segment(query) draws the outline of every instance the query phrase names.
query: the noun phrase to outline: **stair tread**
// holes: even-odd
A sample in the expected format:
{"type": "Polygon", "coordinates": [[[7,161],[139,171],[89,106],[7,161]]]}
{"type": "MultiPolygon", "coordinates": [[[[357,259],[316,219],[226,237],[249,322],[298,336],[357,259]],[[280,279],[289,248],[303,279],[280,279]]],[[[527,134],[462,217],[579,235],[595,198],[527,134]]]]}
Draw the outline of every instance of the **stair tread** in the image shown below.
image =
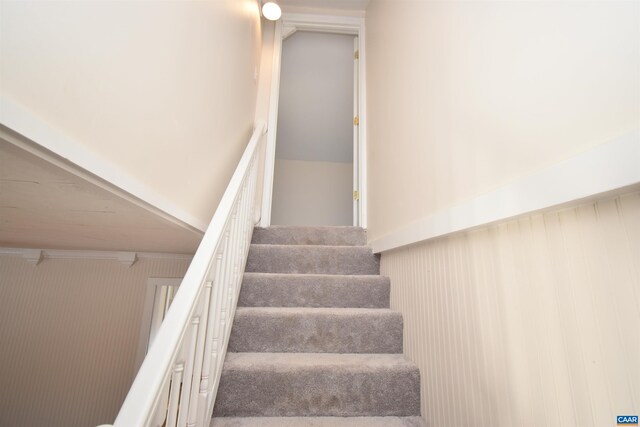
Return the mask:
{"type": "Polygon", "coordinates": [[[409,360],[402,354],[356,354],[318,353],[227,353],[223,370],[262,370],[266,369],[281,370],[298,370],[332,368],[344,370],[364,371],[390,368],[411,370],[417,369],[417,365],[409,360]]]}
{"type": "Polygon", "coordinates": [[[339,316],[349,317],[354,316],[386,316],[401,317],[400,313],[389,308],[363,308],[341,307],[237,307],[236,311],[236,315],[255,315],[278,316],[312,316],[316,315],[339,316]]]}
{"type": "Polygon", "coordinates": [[[375,255],[368,246],[331,246],[251,244],[246,266],[246,272],[326,274],[359,275],[379,274],[379,256],[375,255]]]}
{"type": "Polygon", "coordinates": [[[308,244],[311,245],[325,245],[329,244],[345,246],[360,245],[366,244],[366,231],[360,227],[346,226],[273,226],[265,228],[255,227],[252,239],[252,243],[276,243],[292,245],[308,244]]]}
{"type": "Polygon", "coordinates": [[[419,390],[420,376],[417,365],[399,354],[274,353],[228,353],[223,368],[214,412],[215,416],[230,417],[321,417],[420,416],[419,390]]]}
{"type": "Polygon", "coordinates": [[[238,306],[257,307],[335,307],[388,308],[390,303],[390,280],[387,276],[373,275],[292,274],[280,273],[254,273],[244,273],[242,285],[239,297],[238,306]]]}
{"type": "Polygon", "coordinates": [[[218,390],[211,427],[306,427],[341,426],[350,427],[423,427],[424,423],[420,416],[420,374],[418,366],[402,354],[402,314],[389,308],[390,279],[380,275],[380,257],[366,245],[366,231],[355,227],[324,227],[276,226],[263,229],[255,227],[253,235],[218,390]]]}
{"type": "Polygon", "coordinates": [[[366,248],[367,250],[371,250],[370,246],[365,244],[361,245],[353,245],[349,246],[341,245],[326,245],[304,244],[293,245],[289,244],[269,243],[251,243],[251,246],[280,246],[294,249],[313,248],[319,249],[334,248],[345,250],[361,248],[366,248]]]}
{"type": "Polygon", "coordinates": [[[422,427],[426,425],[421,417],[217,417],[212,419],[210,427],[329,427],[333,426],[340,427],[422,427]]]}
{"type": "Polygon", "coordinates": [[[365,231],[362,227],[355,226],[341,225],[315,225],[311,226],[299,225],[271,225],[267,227],[256,227],[256,229],[273,230],[318,230],[322,231],[331,230],[356,230],[365,231]]]}
{"type": "Polygon", "coordinates": [[[281,352],[382,354],[386,353],[397,354],[403,351],[402,314],[387,308],[323,308],[301,307],[238,307],[236,312],[228,348],[232,352],[281,352]]]}
{"type": "Polygon", "coordinates": [[[390,277],[377,274],[335,274],[313,273],[282,273],[260,272],[244,272],[243,275],[251,277],[265,277],[270,278],[293,279],[303,280],[306,279],[323,279],[334,280],[357,281],[365,282],[369,280],[375,280],[388,281],[390,277]]]}

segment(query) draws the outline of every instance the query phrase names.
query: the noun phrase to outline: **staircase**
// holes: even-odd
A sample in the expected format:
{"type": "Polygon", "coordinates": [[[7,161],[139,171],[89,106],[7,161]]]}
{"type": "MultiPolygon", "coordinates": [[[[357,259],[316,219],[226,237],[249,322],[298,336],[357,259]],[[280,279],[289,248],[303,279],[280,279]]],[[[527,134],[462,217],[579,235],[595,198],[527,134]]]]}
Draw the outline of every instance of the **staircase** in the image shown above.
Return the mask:
{"type": "Polygon", "coordinates": [[[212,427],[365,426],[423,426],[420,416],[420,383],[418,367],[403,356],[402,315],[389,309],[389,278],[379,276],[379,260],[366,245],[365,230],[353,227],[272,227],[255,229],[244,276],[211,424],[212,427]]]}

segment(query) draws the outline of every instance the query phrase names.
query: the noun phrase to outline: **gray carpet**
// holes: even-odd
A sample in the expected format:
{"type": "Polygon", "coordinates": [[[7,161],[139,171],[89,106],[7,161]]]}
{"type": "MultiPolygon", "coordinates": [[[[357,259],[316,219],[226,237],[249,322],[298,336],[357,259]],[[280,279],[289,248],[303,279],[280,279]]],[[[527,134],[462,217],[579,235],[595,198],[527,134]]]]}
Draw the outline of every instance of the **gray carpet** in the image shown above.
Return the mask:
{"type": "Polygon", "coordinates": [[[311,227],[289,226],[273,226],[266,228],[255,227],[252,237],[252,243],[257,244],[303,245],[353,246],[362,246],[366,245],[366,233],[362,228],[354,227],[339,227],[321,226],[311,227]]]}
{"type": "Polygon", "coordinates": [[[259,308],[245,308],[239,307],[236,312],[229,344],[229,352],[289,352],[312,353],[402,353],[403,335],[402,315],[387,309],[337,308],[279,308],[275,307],[259,308]]]}
{"type": "Polygon", "coordinates": [[[246,307],[331,307],[354,308],[389,308],[390,285],[387,277],[375,275],[343,275],[297,274],[251,273],[245,273],[243,278],[238,305],[246,307]]]}
{"type": "Polygon", "coordinates": [[[231,417],[226,418],[213,418],[211,427],[424,427],[424,421],[419,417],[270,417],[241,418],[231,417]]]}
{"type": "Polygon", "coordinates": [[[389,280],[379,275],[379,259],[364,244],[366,237],[364,230],[353,227],[272,227],[255,229],[216,401],[212,423],[214,427],[325,426],[421,426],[420,409],[420,378],[417,366],[402,356],[402,315],[389,309],[389,280]]]}
{"type": "Polygon", "coordinates": [[[245,271],[249,272],[299,274],[328,274],[351,275],[379,275],[379,257],[373,254],[370,248],[363,246],[339,246],[303,245],[251,244],[245,271]]]}

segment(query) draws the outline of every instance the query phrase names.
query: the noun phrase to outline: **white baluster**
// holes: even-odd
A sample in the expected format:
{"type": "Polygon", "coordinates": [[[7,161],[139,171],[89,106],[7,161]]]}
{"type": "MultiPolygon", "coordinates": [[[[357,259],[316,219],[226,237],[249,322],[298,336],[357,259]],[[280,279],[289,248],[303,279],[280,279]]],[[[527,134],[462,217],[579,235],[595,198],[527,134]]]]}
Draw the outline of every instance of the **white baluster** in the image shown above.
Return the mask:
{"type": "Polygon", "coordinates": [[[168,410],[167,415],[167,420],[166,427],[176,427],[177,416],[178,414],[178,405],[182,380],[182,376],[184,369],[184,364],[181,363],[174,366],[173,373],[171,379],[171,389],[170,393],[168,410]]]}
{"type": "Polygon", "coordinates": [[[178,426],[182,427],[186,425],[189,408],[189,403],[192,381],[193,383],[193,376],[194,362],[196,351],[198,333],[200,321],[199,315],[192,318],[189,335],[189,339],[184,341],[187,343],[185,360],[185,364],[180,401],[180,406],[178,414],[178,426]]]}
{"type": "Polygon", "coordinates": [[[198,404],[196,421],[197,425],[202,425],[206,417],[207,409],[207,397],[210,386],[211,370],[212,362],[217,356],[217,330],[219,322],[219,317],[221,298],[220,294],[221,286],[222,264],[223,253],[221,249],[215,256],[214,275],[215,276],[211,292],[211,300],[209,306],[206,340],[204,352],[204,356],[198,398],[198,404]]]}
{"type": "Polygon", "coordinates": [[[199,393],[204,360],[206,352],[207,343],[206,342],[208,325],[210,302],[211,302],[212,282],[208,280],[205,285],[205,290],[203,298],[202,296],[201,324],[198,331],[193,376],[192,374],[193,381],[191,386],[187,422],[187,427],[195,427],[197,419],[197,407],[199,400],[199,393]]]}
{"type": "Polygon", "coordinates": [[[254,224],[253,217],[256,207],[257,175],[264,124],[258,124],[185,276],[179,292],[169,287],[164,289],[155,303],[156,309],[166,315],[154,338],[156,344],[149,351],[114,423],[114,427],[205,427],[209,425],[233,320],[254,224]]]}
{"type": "Polygon", "coordinates": [[[168,403],[169,397],[169,392],[171,384],[170,377],[170,373],[167,373],[164,383],[162,391],[159,398],[158,405],[152,418],[151,425],[155,427],[159,427],[164,425],[167,418],[168,403]]]}
{"type": "Polygon", "coordinates": [[[212,361],[212,369],[210,375],[209,388],[207,398],[207,415],[212,412],[214,402],[215,392],[220,375],[224,356],[226,336],[225,333],[228,321],[227,316],[228,305],[227,304],[228,299],[227,295],[229,290],[228,284],[231,267],[231,259],[230,254],[232,250],[231,237],[231,228],[233,217],[226,225],[227,231],[227,238],[225,242],[225,249],[223,263],[224,267],[221,273],[219,285],[217,287],[219,298],[219,306],[216,316],[216,323],[214,331],[214,336],[218,338],[214,341],[216,357],[212,361]]]}

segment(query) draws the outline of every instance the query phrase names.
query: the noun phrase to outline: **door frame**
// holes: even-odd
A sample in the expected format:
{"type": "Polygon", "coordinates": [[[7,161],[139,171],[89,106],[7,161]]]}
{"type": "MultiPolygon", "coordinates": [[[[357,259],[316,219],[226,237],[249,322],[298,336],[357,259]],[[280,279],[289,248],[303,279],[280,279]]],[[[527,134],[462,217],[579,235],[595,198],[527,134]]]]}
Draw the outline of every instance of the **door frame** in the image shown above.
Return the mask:
{"type": "Polygon", "coordinates": [[[268,130],[266,140],[264,175],[260,226],[265,227],[271,225],[271,216],[276,145],[277,125],[282,47],[282,41],[297,31],[310,31],[353,35],[358,38],[359,44],[358,97],[359,101],[358,150],[358,159],[354,158],[354,163],[357,162],[358,170],[357,189],[359,198],[358,215],[358,225],[363,228],[367,228],[367,179],[366,98],[366,61],[365,38],[365,19],[361,17],[335,16],[307,14],[283,14],[282,18],[275,23],[272,72],[268,119],[268,130]]]}

